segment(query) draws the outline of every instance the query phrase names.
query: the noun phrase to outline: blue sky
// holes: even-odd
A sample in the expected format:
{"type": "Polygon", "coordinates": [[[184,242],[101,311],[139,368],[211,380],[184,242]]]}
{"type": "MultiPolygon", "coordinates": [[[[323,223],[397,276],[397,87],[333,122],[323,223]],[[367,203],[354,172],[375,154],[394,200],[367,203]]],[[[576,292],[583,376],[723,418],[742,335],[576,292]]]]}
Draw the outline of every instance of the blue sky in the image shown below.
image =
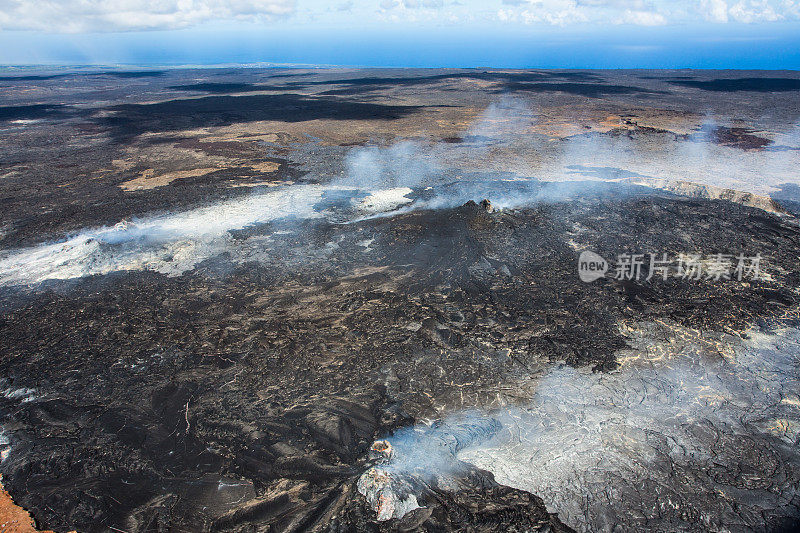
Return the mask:
{"type": "Polygon", "coordinates": [[[333,0],[59,0],[0,0],[0,64],[107,64],[111,63],[162,64],[283,63],[389,66],[624,68],[800,68],[800,0],[333,0]]]}

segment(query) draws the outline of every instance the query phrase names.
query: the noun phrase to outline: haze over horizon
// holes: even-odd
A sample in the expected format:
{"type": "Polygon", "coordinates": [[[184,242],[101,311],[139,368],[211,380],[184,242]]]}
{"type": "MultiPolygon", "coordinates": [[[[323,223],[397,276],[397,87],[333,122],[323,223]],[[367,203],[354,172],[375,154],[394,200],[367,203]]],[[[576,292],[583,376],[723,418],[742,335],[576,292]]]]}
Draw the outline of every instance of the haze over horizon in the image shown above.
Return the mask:
{"type": "Polygon", "coordinates": [[[604,68],[800,69],[800,2],[796,0],[705,0],[701,1],[629,0],[401,0],[324,2],[319,0],[177,0],[155,3],[143,0],[85,1],[72,0],[49,4],[46,11],[22,0],[0,1],[0,65],[158,64],[163,65],[197,64],[260,63],[389,67],[604,68]]]}

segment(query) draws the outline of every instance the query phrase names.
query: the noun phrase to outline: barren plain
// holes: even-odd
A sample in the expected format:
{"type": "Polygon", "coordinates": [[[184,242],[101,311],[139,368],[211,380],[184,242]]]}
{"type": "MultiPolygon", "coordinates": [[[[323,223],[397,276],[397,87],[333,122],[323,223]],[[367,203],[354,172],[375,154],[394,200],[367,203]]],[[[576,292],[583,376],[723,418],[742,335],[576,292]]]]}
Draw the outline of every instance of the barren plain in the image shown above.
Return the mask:
{"type": "Polygon", "coordinates": [[[41,529],[60,531],[789,531],[800,519],[800,340],[798,314],[800,279],[800,76],[797,72],[310,69],[232,67],[209,69],[6,69],[0,72],[0,466],[3,486],[41,529]],[[579,258],[584,251],[608,259],[608,275],[587,284],[579,279],[579,258]],[[697,257],[692,276],[675,265],[657,272],[653,257],[697,257]],[[623,267],[634,254],[643,259],[635,271],[623,267]],[[743,277],[735,261],[752,260],[743,277]]]}

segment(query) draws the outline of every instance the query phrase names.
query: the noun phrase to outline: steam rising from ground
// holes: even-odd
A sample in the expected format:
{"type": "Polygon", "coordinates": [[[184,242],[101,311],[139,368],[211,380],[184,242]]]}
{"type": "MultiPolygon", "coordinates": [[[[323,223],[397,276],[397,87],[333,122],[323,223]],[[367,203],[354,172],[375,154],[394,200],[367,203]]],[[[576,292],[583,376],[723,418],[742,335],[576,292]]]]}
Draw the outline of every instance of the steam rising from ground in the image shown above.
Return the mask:
{"type": "MultiPolygon", "coordinates": [[[[51,279],[68,279],[123,270],[152,270],[176,276],[233,247],[229,232],[254,225],[294,219],[324,218],[340,223],[412,209],[432,209],[458,206],[469,200],[491,199],[496,208],[515,208],[539,202],[561,201],[577,196],[610,190],[586,183],[634,179],[660,187],[670,180],[688,179],[700,183],[762,193],[784,183],[800,183],[800,127],[775,135],[776,150],[747,151],[715,144],[701,131],[688,140],[676,141],[666,134],[655,141],[648,136],[586,134],[558,140],[533,132],[538,119],[528,100],[504,97],[487,108],[457,142],[404,141],[394,145],[353,148],[345,158],[346,175],[326,185],[296,184],[180,213],[165,214],[123,222],[113,227],[88,229],[59,242],[0,253],[0,285],[28,285],[51,279]]],[[[706,125],[714,126],[714,117],[707,117],[706,125]]]]}
{"type": "MultiPolygon", "coordinates": [[[[264,223],[297,219],[326,218],[335,222],[345,222],[392,211],[411,202],[412,188],[425,188],[443,174],[437,163],[436,145],[423,150],[421,145],[408,142],[386,147],[359,148],[352,150],[346,159],[347,175],[326,185],[293,185],[188,211],[122,222],[116,226],[85,230],[63,241],[0,253],[0,285],[31,285],[53,279],[69,279],[124,270],[151,270],[171,275],[179,275],[193,268],[199,263],[233,247],[230,231],[264,223]]],[[[518,102],[506,100],[488,107],[484,119],[475,124],[474,131],[508,132],[518,130],[523,112],[518,102]],[[487,119],[496,125],[487,126],[487,119]]],[[[414,208],[438,207],[443,205],[440,197],[435,202],[417,201],[414,208]]],[[[468,190],[463,189],[449,200],[464,203],[468,190]]]]}
{"type": "Polygon", "coordinates": [[[700,184],[733,189],[767,196],[784,183],[800,183],[800,137],[798,128],[773,135],[774,144],[762,150],[746,150],[713,142],[712,132],[720,125],[709,116],[698,131],[684,139],[674,139],[673,134],[665,133],[649,137],[641,136],[588,134],[569,138],[564,141],[560,156],[552,160],[543,162],[539,172],[553,179],[623,179],[629,177],[655,178],[675,181],[686,180],[700,184]]]}
{"type": "Polygon", "coordinates": [[[558,512],[564,522],[582,531],[652,530],[660,531],[776,529],[780,520],[796,516],[800,458],[797,451],[800,435],[800,332],[792,329],[779,336],[756,335],[735,352],[709,350],[710,342],[699,338],[680,347],[673,340],[657,352],[641,353],[615,373],[597,373],[565,367],[554,369],[540,380],[532,403],[528,408],[510,409],[497,415],[505,426],[492,444],[462,452],[458,458],[493,472],[499,482],[542,496],[551,512],[558,512]]]}
{"type": "MultiPolygon", "coordinates": [[[[465,133],[459,143],[439,142],[405,141],[388,146],[367,146],[353,149],[345,158],[346,177],[336,182],[338,186],[370,190],[389,188],[408,188],[414,190],[414,202],[404,209],[438,209],[459,206],[470,200],[477,201],[488,197],[494,206],[502,208],[515,208],[542,202],[562,201],[578,195],[594,194],[603,188],[587,182],[584,177],[572,178],[582,183],[544,183],[530,173],[531,168],[515,168],[511,171],[469,170],[489,160],[503,156],[504,147],[519,145],[520,139],[526,143],[520,150],[528,152],[542,148],[534,144],[543,140],[531,133],[537,117],[529,101],[519,98],[505,97],[487,107],[465,133]]],[[[588,152],[584,161],[592,158],[588,152]]],[[[613,151],[617,146],[607,146],[613,151]]]]}
{"type": "MultiPolygon", "coordinates": [[[[387,147],[355,148],[346,158],[347,175],[326,185],[292,185],[188,211],[120,222],[117,226],[86,230],[63,241],[0,254],[0,285],[30,285],[53,279],[70,279],[125,270],[151,270],[171,275],[180,275],[204,260],[236,247],[229,232],[255,225],[300,219],[324,218],[339,223],[392,212],[403,206],[413,209],[451,207],[476,198],[490,197],[498,207],[516,207],[536,200],[554,200],[562,193],[553,188],[539,190],[537,180],[503,176],[487,179],[486,175],[463,176],[460,171],[452,172],[439,144],[428,145],[406,142],[387,147]]],[[[523,104],[515,100],[504,100],[490,107],[470,130],[476,141],[467,149],[474,157],[490,149],[491,143],[517,133],[531,122],[533,113],[523,104]]]]}
{"type": "Polygon", "coordinates": [[[433,487],[439,490],[459,491],[458,476],[465,471],[466,465],[455,460],[456,455],[462,450],[489,441],[502,427],[498,421],[476,411],[459,413],[429,426],[423,424],[399,430],[389,440],[376,442],[373,446],[373,452],[379,464],[371,468],[361,476],[357,485],[359,491],[377,511],[379,521],[402,517],[409,512],[419,507],[416,494],[433,487]]]}
{"type": "Polygon", "coordinates": [[[5,284],[26,284],[37,283],[47,279],[67,279],[122,270],[137,270],[148,269],[171,274],[178,274],[192,268],[196,264],[221,250],[222,246],[230,239],[228,232],[251,224],[276,220],[288,217],[306,217],[319,216],[313,209],[313,204],[321,198],[322,189],[312,186],[300,186],[247,197],[189,211],[120,223],[115,226],[85,231],[63,242],[36,246],[8,254],[0,260],[0,283],[5,284]]]}
{"type": "Polygon", "coordinates": [[[558,183],[542,184],[536,180],[505,178],[490,180],[484,178],[447,183],[434,187],[413,189],[406,186],[364,190],[343,184],[317,185],[295,185],[183,212],[125,221],[113,226],[83,231],[63,241],[0,253],[0,285],[33,285],[48,280],[63,280],[127,270],[150,270],[169,275],[181,275],[205,260],[227,251],[235,262],[240,251],[243,259],[255,258],[242,243],[233,239],[230,232],[267,223],[274,224],[274,231],[291,230],[293,221],[319,219],[337,223],[345,223],[412,210],[454,207],[472,199],[491,198],[496,208],[518,207],[540,201],[552,202],[600,191],[598,187],[590,183],[572,184],[558,183]]]}
{"type": "Polygon", "coordinates": [[[374,469],[362,476],[362,494],[399,502],[427,486],[458,491],[457,478],[465,466],[458,459],[494,473],[498,482],[542,496],[550,512],[557,512],[564,522],[580,531],[725,531],[776,530],[797,518],[800,475],[800,330],[790,329],[776,335],[754,334],[744,343],[729,336],[701,335],[694,331],[649,324],[638,348],[622,355],[622,371],[600,374],[559,365],[538,379],[535,396],[529,405],[483,412],[473,410],[452,414],[440,422],[403,429],[387,440],[392,445],[392,460],[375,468],[389,474],[384,484],[370,484],[374,469]]]}
{"type": "Polygon", "coordinates": [[[333,186],[298,185],[273,190],[188,211],[122,222],[114,226],[84,231],[62,242],[41,245],[8,253],[0,258],[0,284],[33,284],[49,279],[67,279],[122,270],[152,270],[172,275],[182,274],[200,262],[222,252],[233,245],[229,231],[263,223],[319,218],[332,215],[327,209],[326,196],[336,193],[345,194],[347,198],[355,198],[352,212],[366,214],[385,209],[391,209],[409,200],[402,198],[409,190],[383,191],[382,195],[359,194],[333,186]]]}
{"type": "Polygon", "coordinates": [[[459,466],[453,461],[457,453],[474,446],[483,444],[493,438],[502,427],[497,420],[475,409],[456,414],[430,425],[421,424],[416,426],[400,429],[388,440],[392,447],[392,460],[384,467],[387,471],[407,475],[412,472],[417,479],[429,484],[437,478],[440,482],[457,471],[459,466]]]}
{"type": "MultiPolygon", "coordinates": [[[[707,114],[690,133],[652,130],[620,129],[616,132],[602,133],[591,131],[561,139],[542,134],[535,128],[540,120],[530,100],[506,97],[489,106],[456,142],[404,141],[393,145],[355,148],[346,156],[347,175],[341,184],[367,189],[374,187],[432,187],[457,181],[467,188],[473,179],[485,179],[487,174],[508,178],[534,178],[546,181],[581,181],[585,180],[616,181],[634,178],[662,183],[666,181],[690,181],[707,186],[724,187],[767,196],[785,183],[800,183],[800,125],[783,131],[769,132],[751,131],[748,135],[761,136],[773,142],[764,149],[744,149],[715,142],[716,131],[736,126],[730,121],[707,114]]],[[[435,207],[453,205],[454,200],[430,204],[435,207]]]]}
{"type": "MultiPolygon", "coordinates": [[[[757,335],[733,351],[725,347],[739,342],[729,338],[722,343],[697,336],[688,339],[671,330],[659,346],[648,337],[614,374],[557,367],[538,379],[536,394],[529,405],[484,415],[474,413],[458,414],[432,426],[421,426],[398,432],[391,440],[398,453],[385,468],[400,476],[414,475],[424,483],[446,484],[458,468],[455,457],[495,473],[498,481],[537,494],[570,525],[583,531],[638,530],[746,529],[777,525],[777,518],[795,513],[800,477],[800,370],[800,331],[790,330],[779,336],[757,335]]],[[[718,145],[702,133],[689,140],[650,140],[624,135],[579,134],[552,148],[550,139],[531,132],[536,116],[525,101],[508,99],[489,107],[458,143],[403,142],[393,145],[355,148],[346,156],[346,177],[326,185],[291,185],[180,213],[164,214],[85,231],[62,241],[0,254],[0,285],[27,285],[50,279],[68,279],[123,270],[152,270],[175,276],[189,270],[202,261],[237,246],[229,232],[258,224],[317,218],[340,223],[410,209],[449,207],[488,197],[499,207],[518,207],[538,201],[560,201],[593,188],[583,184],[542,184],[535,176],[552,180],[651,178],[684,179],[764,193],[783,182],[800,183],[800,127],[774,136],[780,150],[747,151],[718,145]],[[472,163],[503,160],[494,174],[472,163]]],[[[0,432],[0,455],[7,442],[0,432]]]]}
{"type": "Polygon", "coordinates": [[[412,201],[406,197],[412,189],[404,188],[362,191],[335,185],[294,185],[183,212],[121,222],[115,226],[86,230],[61,242],[40,245],[0,254],[0,285],[29,285],[52,279],[69,279],[124,270],[151,270],[171,275],[178,275],[190,270],[202,261],[236,247],[229,232],[269,222],[290,227],[292,220],[325,219],[339,222],[348,221],[394,209],[412,201]]]}
{"type": "Polygon", "coordinates": [[[493,148],[502,143],[507,143],[528,132],[535,121],[535,115],[526,100],[507,97],[489,105],[463,136],[464,143],[405,141],[388,146],[370,146],[353,149],[345,158],[346,176],[338,183],[343,186],[354,186],[362,189],[400,187],[430,187],[459,180],[469,181],[470,173],[459,167],[459,163],[476,159],[490,157],[493,148]]]}

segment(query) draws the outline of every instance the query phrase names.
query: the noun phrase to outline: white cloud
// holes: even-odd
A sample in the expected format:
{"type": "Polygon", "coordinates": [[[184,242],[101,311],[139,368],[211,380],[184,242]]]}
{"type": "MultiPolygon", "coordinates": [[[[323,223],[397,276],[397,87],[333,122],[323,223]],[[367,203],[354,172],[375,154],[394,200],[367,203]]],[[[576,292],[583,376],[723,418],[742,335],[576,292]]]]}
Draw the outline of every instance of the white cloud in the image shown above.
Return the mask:
{"type": "MultiPolygon", "coordinates": [[[[452,25],[458,25],[472,22],[485,11],[485,5],[475,4],[473,0],[462,1],[458,0],[379,0],[377,14],[379,20],[397,24],[417,25],[421,24],[452,25]]],[[[492,10],[486,12],[492,14],[492,10]]]]}
{"type": "Polygon", "coordinates": [[[728,5],[726,0],[704,0],[701,4],[701,10],[706,20],[719,23],[725,23],[729,21],[728,12],[728,5]]]}
{"type": "Polygon", "coordinates": [[[420,8],[437,9],[444,7],[444,0],[382,0],[380,4],[381,8],[388,10],[397,8],[408,9],[416,9],[420,8]]]}
{"type": "Polygon", "coordinates": [[[518,19],[517,12],[511,9],[501,9],[497,11],[497,19],[502,22],[516,22],[518,19]]]}
{"type": "Polygon", "coordinates": [[[796,0],[783,0],[781,7],[782,11],[786,14],[786,18],[793,19],[800,19],[800,1],[796,0]]]}
{"type": "Polygon", "coordinates": [[[619,23],[646,26],[655,26],[668,24],[665,16],[659,13],[651,11],[626,10],[618,21],[619,23]]]}
{"type": "Polygon", "coordinates": [[[570,24],[589,21],[584,7],[579,6],[577,0],[530,0],[527,7],[521,13],[522,20],[527,24],[538,23],[543,22],[551,25],[564,26],[570,24]]]}
{"type": "Polygon", "coordinates": [[[549,24],[561,26],[581,22],[600,24],[626,24],[649,26],[694,22],[699,19],[719,23],[735,22],[752,23],[800,19],[800,0],[576,0],[500,0],[505,7],[495,13],[498,20],[508,22],[524,22],[528,24],[549,24]]]}
{"type": "Polygon", "coordinates": [[[730,6],[730,0],[703,0],[701,4],[701,11],[706,20],[719,23],[726,23],[731,21],[743,23],[773,22],[783,20],[795,20],[800,19],[800,3],[796,0],[740,0],[730,6]]]}
{"type": "Polygon", "coordinates": [[[386,22],[393,24],[462,24],[490,20],[513,24],[566,26],[585,23],[597,25],[624,24],[647,26],[690,23],[704,20],[716,23],[756,23],[800,19],[800,0],[490,0],[303,0],[0,0],[0,30],[36,30],[48,32],[129,31],[186,28],[205,23],[221,21],[265,21],[294,16],[295,22],[314,21],[323,17],[341,25],[386,22]]]}
{"type": "Polygon", "coordinates": [[[783,16],[777,13],[774,7],[766,0],[749,0],[745,1],[741,1],[729,8],[729,14],[732,19],[738,22],[748,23],[761,22],[771,22],[783,19],[783,16]]]}
{"type": "Polygon", "coordinates": [[[354,2],[351,0],[340,3],[336,8],[336,10],[342,12],[350,12],[353,10],[354,6],[354,2]]]}
{"type": "Polygon", "coordinates": [[[632,10],[645,10],[651,8],[651,4],[642,0],[578,0],[578,4],[584,6],[601,7],[621,9],[632,10]]]}
{"type": "Polygon", "coordinates": [[[267,20],[290,15],[295,12],[296,0],[43,0],[0,0],[0,30],[35,30],[55,32],[122,31],[184,28],[211,21],[228,20],[242,20],[246,21],[267,20]]]}

